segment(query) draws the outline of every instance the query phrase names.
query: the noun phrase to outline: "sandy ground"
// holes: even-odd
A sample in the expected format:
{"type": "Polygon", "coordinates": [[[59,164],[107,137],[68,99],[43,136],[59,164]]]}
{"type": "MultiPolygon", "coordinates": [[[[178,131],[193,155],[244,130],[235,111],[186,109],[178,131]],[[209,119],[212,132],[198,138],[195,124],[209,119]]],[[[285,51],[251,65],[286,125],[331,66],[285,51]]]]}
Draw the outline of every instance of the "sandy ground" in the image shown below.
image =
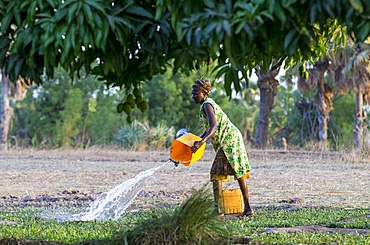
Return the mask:
{"type": "MultiPolygon", "coordinates": [[[[169,151],[139,152],[131,152],[111,149],[63,150],[37,151],[26,149],[18,149],[0,153],[0,167],[1,171],[0,186],[0,197],[4,200],[14,197],[20,198],[41,195],[52,195],[63,192],[73,192],[86,193],[94,195],[111,189],[145,170],[161,166],[151,178],[147,180],[146,186],[132,205],[132,209],[176,204],[188,197],[191,190],[199,188],[209,180],[209,169],[215,152],[207,149],[202,159],[188,167],[181,165],[175,168],[173,164],[168,162],[169,151]]],[[[370,206],[370,161],[361,157],[357,154],[301,152],[293,152],[265,151],[249,150],[249,157],[252,168],[251,177],[247,182],[250,190],[250,201],[253,207],[258,207],[288,203],[299,205],[332,206],[353,208],[370,206]]],[[[237,188],[237,182],[233,180],[223,185],[225,189],[237,188]]],[[[0,201],[0,207],[5,204],[0,201]]]]}

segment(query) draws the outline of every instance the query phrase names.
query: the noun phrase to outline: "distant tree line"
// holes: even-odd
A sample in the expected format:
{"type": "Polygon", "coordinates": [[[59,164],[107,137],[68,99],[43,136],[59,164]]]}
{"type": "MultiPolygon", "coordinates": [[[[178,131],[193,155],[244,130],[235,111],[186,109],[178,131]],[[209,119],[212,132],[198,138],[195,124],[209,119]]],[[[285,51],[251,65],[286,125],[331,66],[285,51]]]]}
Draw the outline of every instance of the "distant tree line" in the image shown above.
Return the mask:
{"type": "MultiPolygon", "coordinates": [[[[165,149],[169,147],[177,130],[184,127],[196,134],[201,134],[203,129],[199,119],[199,105],[195,105],[191,99],[191,87],[195,79],[205,76],[213,81],[213,86],[211,95],[220,105],[233,121],[240,129],[245,138],[247,147],[253,147],[256,133],[256,124],[259,113],[259,91],[256,83],[250,82],[248,86],[244,83],[240,93],[233,95],[231,99],[226,94],[222,81],[214,81],[208,71],[203,69],[189,75],[167,72],[162,75],[156,75],[153,79],[142,84],[142,93],[150,108],[143,112],[134,106],[130,115],[123,113],[117,113],[116,105],[126,100],[127,95],[124,90],[108,89],[94,76],[83,74],[72,81],[67,73],[60,68],[55,71],[55,78],[43,81],[42,85],[28,87],[25,99],[21,100],[11,100],[11,105],[14,110],[14,114],[7,146],[14,147],[55,148],[64,147],[79,147],[84,148],[94,146],[104,147],[111,146],[117,146],[132,150],[165,149]],[[127,122],[128,116],[132,117],[132,123],[127,122]]],[[[286,77],[281,77],[281,82],[271,114],[271,119],[269,123],[269,148],[282,148],[282,137],[287,141],[291,149],[298,149],[304,147],[312,147],[317,140],[318,126],[314,100],[315,91],[300,93],[295,84],[285,82],[286,77]]],[[[333,104],[334,109],[330,114],[328,129],[328,138],[331,149],[337,150],[345,148],[351,148],[353,144],[353,115],[355,111],[355,94],[350,93],[345,95],[336,95],[333,104]]]]}

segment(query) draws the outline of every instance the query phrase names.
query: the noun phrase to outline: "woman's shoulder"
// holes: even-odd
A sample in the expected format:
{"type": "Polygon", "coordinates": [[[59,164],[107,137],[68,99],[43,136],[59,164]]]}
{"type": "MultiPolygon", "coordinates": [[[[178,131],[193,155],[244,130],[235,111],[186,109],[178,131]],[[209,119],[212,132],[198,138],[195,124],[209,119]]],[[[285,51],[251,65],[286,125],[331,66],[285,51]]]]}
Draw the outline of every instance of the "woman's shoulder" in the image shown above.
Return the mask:
{"type": "Polygon", "coordinates": [[[216,103],[212,98],[207,97],[203,103],[217,104],[216,103]]]}

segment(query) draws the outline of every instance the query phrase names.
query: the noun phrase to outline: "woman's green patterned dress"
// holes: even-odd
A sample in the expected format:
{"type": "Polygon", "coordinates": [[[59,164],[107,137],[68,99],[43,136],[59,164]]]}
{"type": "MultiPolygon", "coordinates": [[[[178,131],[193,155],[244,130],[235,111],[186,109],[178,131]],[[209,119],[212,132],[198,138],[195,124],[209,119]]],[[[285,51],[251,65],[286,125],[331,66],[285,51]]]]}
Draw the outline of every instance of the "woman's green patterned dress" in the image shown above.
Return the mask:
{"type": "Polygon", "coordinates": [[[232,123],[228,117],[216,103],[212,98],[207,98],[202,104],[200,108],[200,117],[207,131],[210,126],[206,115],[203,108],[204,104],[209,103],[213,107],[216,119],[217,125],[217,130],[212,138],[211,137],[211,142],[216,153],[221,149],[223,150],[230,165],[236,173],[235,177],[239,179],[246,175],[250,170],[250,166],[247,155],[242,135],[237,127],[232,123]]]}

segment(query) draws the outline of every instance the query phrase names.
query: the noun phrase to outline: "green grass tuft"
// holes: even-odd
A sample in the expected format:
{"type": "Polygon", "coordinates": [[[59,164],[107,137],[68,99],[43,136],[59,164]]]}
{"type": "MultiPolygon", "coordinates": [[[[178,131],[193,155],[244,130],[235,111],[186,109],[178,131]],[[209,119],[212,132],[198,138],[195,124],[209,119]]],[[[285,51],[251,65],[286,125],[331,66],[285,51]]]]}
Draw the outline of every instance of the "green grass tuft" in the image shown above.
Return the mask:
{"type": "Polygon", "coordinates": [[[218,218],[218,214],[215,212],[213,199],[210,195],[205,185],[204,187],[197,191],[194,191],[191,197],[180,206],[175,208],[169,212],[169,210],[162,210],[162,212],[157,212],[151,217],[138,224],[126,234],[129,244],[206,244],[220,244],[224,241],[227,241],[231,234],[229,223],[223,221],[218,218]]]}

